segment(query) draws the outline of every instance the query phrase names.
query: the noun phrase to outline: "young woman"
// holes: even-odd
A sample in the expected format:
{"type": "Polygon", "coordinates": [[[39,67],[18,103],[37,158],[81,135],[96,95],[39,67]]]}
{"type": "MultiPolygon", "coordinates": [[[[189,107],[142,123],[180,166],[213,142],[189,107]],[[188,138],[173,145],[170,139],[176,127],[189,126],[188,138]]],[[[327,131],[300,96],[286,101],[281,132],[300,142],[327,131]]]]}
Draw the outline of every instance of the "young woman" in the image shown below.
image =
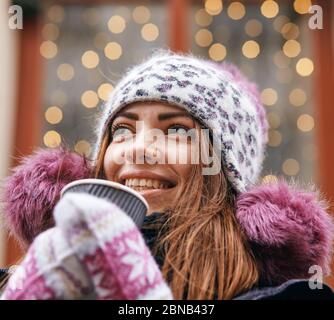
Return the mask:
{"type": "Polygon", "coordinates": [[[331,290],[326,285],[323,291],[311,291],[305,284],[311,276],[309,267],[318,266],[324,274],[328,274],[333,234],[333,221],[326,212],[326,203],[318,198],[317,192],[302,191],[281,181],[265,185],[258,182],[265,153],[268,125],[258,92],[232,65],[216,64],[189,54],[178,54],[162,49],[142,63],[130,69],[115,88],[103,110],[97,130],[98,138],[94,152],[94,161],[91,168],[81,161],[78,166],[73,166],[73,156],[61,151],[42,151],[27,160],[8,181],[6,189],[6,218],[11,229],[29,248],[22,266],[25,276],[14,274],[3,294],[2,299],[46,298],[77,298],[90,296],[101,299],[199,299],[268,298],[281,295],[287,297],[291,287],[300,286],[303,297],[320,295],[324,292],[331,297],[331,290]],[[65,195],[52,211],[62,186],[67,182],[89,176],[117,182],[136,190],[147,200],[149,207],[143,226],[140,231],[127,215],[104,200],[92,195],[65,195]],[[32,177],[36,191],[40,185],[57,185],[52,191],[52,196],[41,190],[38,203],[27,206],[26,194],[16,193],[22,186],[22,178],[32,174],[29,166],[36,168],[35,172],[47,171],[53,166],[51,177],[58,177],[57,181],[50,182],[51,178],[32,177]],[[143,238],[146,244],[139,249],[126,245],[135,239],[140,243],[143,238]],[[122,274],[117,273],[130,264],[130,271],[122,274]],[[18,283],[30,290],[17,290],[18,283]],[[120,257],[115,253],[120,248],[125,248],[120,257]],[[47,261],[40,257],[45,255],[53,256],[47,261]],[[117,210],[118,220],[111,219],[117,210]],[[48,157],[52,165],[42,160],[48,157]],[[135,259],[135,253],[139,250],[141,254],[135,259]],[[122,228],[122,237],[117,238],[122,228]],[[20,210],[16,207],[20,199],[20,210]],[[138,268],[141,263],[147,267],[138,268]]]}

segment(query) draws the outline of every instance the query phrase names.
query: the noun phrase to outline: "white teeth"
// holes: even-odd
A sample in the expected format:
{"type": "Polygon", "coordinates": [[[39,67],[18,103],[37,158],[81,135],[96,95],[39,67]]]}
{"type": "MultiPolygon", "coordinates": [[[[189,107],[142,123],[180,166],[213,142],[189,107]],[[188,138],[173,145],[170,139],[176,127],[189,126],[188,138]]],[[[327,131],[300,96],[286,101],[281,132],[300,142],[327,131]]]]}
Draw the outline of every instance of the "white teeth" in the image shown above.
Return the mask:
{"type": "Polygon", "coordinates": [[[151,189],[164,189],[168,188],[168,186],[160,181],[159,180],[147,179],[126,179],[124,184],[129,187],[140,190],[151,189]]]}
{"type": "Polygon", "coordinates": [[[160,183],[158,182],[160,181],[154,180],[153,183],[153,187],[157,189],[158,188],[160,183]]]}

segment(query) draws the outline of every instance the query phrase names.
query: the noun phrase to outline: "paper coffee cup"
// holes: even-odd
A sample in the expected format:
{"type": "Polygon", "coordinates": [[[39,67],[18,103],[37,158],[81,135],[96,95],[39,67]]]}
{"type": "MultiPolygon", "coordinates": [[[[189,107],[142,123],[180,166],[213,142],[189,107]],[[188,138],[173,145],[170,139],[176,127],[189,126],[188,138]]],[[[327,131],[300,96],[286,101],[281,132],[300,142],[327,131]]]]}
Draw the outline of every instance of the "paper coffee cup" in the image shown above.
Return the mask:
{"type": "Polygon", "coordinates": [[[77,193],[87,193],[98,197],[99,198],[104,199],[116,205],[123,210],[126,214],[132,218],[136,225],[140,228],[142,225],[148,209],[148,204],[144,197],[134,190],[122,184],[102,179],[82,179],[80,180],[74,181],[66,185],[61,191],[61,198],[66,193],[72,192],[77,193]]]}

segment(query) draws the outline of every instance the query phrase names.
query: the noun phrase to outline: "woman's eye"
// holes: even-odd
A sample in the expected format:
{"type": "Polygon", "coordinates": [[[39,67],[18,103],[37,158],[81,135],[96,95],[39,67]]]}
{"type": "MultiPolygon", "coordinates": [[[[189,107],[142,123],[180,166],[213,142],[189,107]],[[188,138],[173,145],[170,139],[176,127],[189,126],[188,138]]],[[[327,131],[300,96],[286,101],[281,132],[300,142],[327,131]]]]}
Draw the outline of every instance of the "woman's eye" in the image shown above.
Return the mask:
{"type": "Polygon", "coordinates": [[[189,128],[186,127],[181,125],[173,125],[168,128],[168,134],[174,134],[183,135],[187,135],[189,128]]]}
{"type": "Polygon", "coordinates": [[[122,139],[123,137],[125,138],[133,134],[130,128],[129,128],[125,126],[114,126],[116,127],[112,127],[111,133],[112,137],[113,140],[117,139],[118,140],[122,139]]]}

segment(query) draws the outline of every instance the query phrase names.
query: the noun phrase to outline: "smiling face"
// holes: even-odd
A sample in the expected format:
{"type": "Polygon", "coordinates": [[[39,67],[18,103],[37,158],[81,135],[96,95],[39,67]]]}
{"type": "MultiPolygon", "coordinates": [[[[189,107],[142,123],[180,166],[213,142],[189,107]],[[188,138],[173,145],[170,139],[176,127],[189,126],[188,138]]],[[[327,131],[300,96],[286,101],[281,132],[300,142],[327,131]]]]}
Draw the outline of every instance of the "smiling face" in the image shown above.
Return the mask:
{"type": "Polygon", "coordinates": [[[148,215],[156,211],[162,212],[169,208],[181,190],[183,185],[187,180],[194,165],[190,160],[192,142],[185,134],[191,129],[198,130],[199,126],[189,113],[178,107],[157,102],[136,102],[122,109],[114,118],[109,128],[112,139],[106,151],[103,163],[105,176],[109,180],[123,184],[139,192],[147,201],[149,205],[148,215]],[[170,155],[176,156],[176,161],[170,161],[170,155]],[[153,134],[158,128],[160,135],[153,134]]]}

